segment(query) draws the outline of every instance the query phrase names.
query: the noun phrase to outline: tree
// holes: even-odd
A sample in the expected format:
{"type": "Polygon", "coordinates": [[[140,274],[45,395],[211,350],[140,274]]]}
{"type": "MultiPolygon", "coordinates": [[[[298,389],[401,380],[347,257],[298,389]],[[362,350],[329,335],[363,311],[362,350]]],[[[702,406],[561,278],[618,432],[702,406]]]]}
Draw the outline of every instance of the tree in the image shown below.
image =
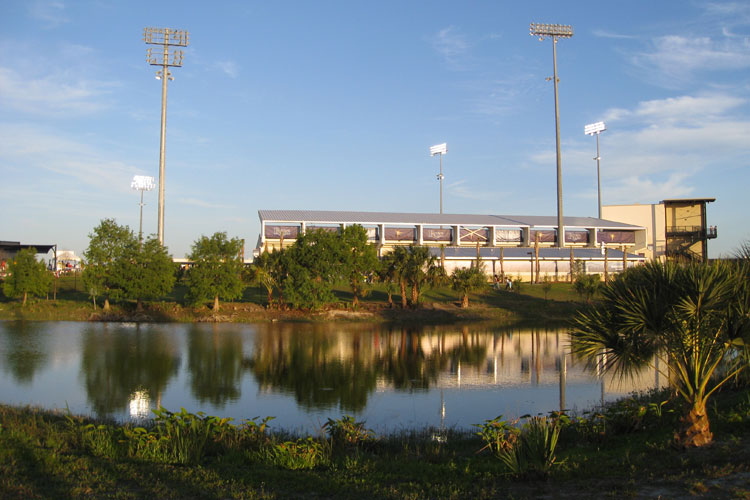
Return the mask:
{"type": "Polygon", "coordinates": [[[110,307],[109,299],[117,299],[123,296],[124,292],[122,287],[123,279],[115,276],[114,271],[115,264],[123,259],[138,246],[138,240],[128,226],[119,226],[114,219],[103,219],[90,235],[89,248],[84,252],[85,264],[82,277],[85,286],[94,300],[98,294],[104,297],[104,310],[108,311],[110,307]]]}
{"type": "Polygon", "coordinates": [[[396,269],[395,252],[391,252],[383,257],[377,270],[378,279],[384,283],[388,299],[388,304],[392,309],[394,306],[392,296],[395,289],[395,281],[398,279],[396,269]]]}
{"type": "Polygon", "coordinates": [[[436,267],[436,257],[431,254],[430,248],[424,246],[410,245],[408,249],[408,259],[406,265],[405,273],[412,287],[411,294],[411,301],[413,308],[418,304],[420,291],[423,286],[430,278],[433,273],[432,268],[436,267]]]}
{"type": "MultiPolygon", "coordinates": [[[[601,279],[599,274],[594,274],[576,273],[574,280],[573,287],[580,297],[585,299],[589,303],[601,286],[601,279]]],[[[546,300],[546,293],[545,298],[546,300]]]]}
{"type": "Polygon", "coordinates": [[[274,277],[272,268],[274,263],[273,254],[266,252],[264,252],[254,260],[251,269],[251,281],[265,288],[267,292],[267,301],[269,310],[273,304],[273,289],[278,286],[274,277]]]}
{"type": "Polygon", "coordinates": [[[192,244],[191,252],[187,258],[193,263],[187,274],[187,283],[188,291],[186,297],[189,303],[198,304],[213,299],[213,311],[218,312],[220,307],[219,299],[236,299],[241,297],[245,287],[241,277],[243,266],[241,255],[243,240],[236,238],[228,239],[226,232],[218,232],[210,237],[203,236],[192,244]]]}
{"type": "Polygon", "coordinates": [[[405,247],[399,246],[394,248],[392,252],[387,255],[389,270],[393,272],[391,280],[399,282],[402,309],[407,307],[406,285],[408,277],[408,269],[410,260],[410,256],[408,251],[405,247]]]}
{"type": "Polygon", "coordinates": [[[281,268],[284,272],[282,282],[285,298],[294,308],[317,309],[336,300],[333,291],[333,284],[341,277],[342,265],[342,241],[338,233],[318,229],[299,236],[293,245],[289,247],[279,256],[281,268]]]}
{"type": "Polygon", "coordinates": [[[27,298],[28,294],[39,296],[46,294],[49,290],[52,282],[52,275],[47,270],[43,262],[37,261],[36,256],[37,253],[35,248],[27,248],[19,251],[13,260],[8,264],[8,273],[3,285],[3,291],[6,296],[11,297],[17,297],[22,296],[22,306],[26,305],[27,298]]]}
{"type": "Polygon", "coordinates": [[[137,241],[131,242],[121,258],[114,262],[112,266],[112,279],[122,290],[123,297],[137,301],[137,311],[142,310],[142,299],[154,299],[168,294],[173,288],[177,269],[166,248],[160,243],[158,239],[152,236],[146,240],[140,249],[137,241]]]}
{"type": "Polygon", "coordinates": [[[705,406],[708,398],[725,383],[747,367],[747,361],[741,357],[743,347],[750,339],[750,267],[747,263],[740,265],[725,262],[681,265],[671,262],[664,264],[655,261],[629,269],[603,287],[601,304],[589,307],[576,315],[572,337],[572,351],[592,362],[604,353],[605,369],[626,376],[647,365],[654,365],[655,356],[661,360],[659,366],[668,368],[667,376],[678,393],[687,404],[674,439],[682,446],[703,446],[713,441],[705,406]]]}
{"type": "Polygon", "coordinates": [[[366,230],[360,225],[352,225],[343,229],[341,236],[341,243],[342,273],[346,278],[349,283],[353,296],[353,306],[357,307],[359,297],[363,295],[362,283],[365,276],[375,271],[378,266],[377,252],[374,246],[368,243],[367,234],[366,230]]]}
{"type": "Polygon", "coordinates": [[[486,285],[487,281],[482,268],[473,266],[469,268],[455,269],[451,276],[452,288],[462,294],[461,308],[469,308],[469,299],[468,294],[472,291],[480,289],[486,285]]]}

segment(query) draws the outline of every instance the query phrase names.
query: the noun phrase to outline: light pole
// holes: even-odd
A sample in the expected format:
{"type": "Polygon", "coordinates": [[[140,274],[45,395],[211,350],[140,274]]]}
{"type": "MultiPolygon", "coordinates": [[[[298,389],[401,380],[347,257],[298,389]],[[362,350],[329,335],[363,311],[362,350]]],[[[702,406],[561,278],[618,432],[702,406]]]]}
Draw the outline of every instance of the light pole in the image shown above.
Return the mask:
{"type": "Polygon", "coordinates": [[[140,201],[139,242],[139,249],[142,244],[142,231],[143,209],[144,204],[143,201],[143,192],[153,190],[155,186],[154,181],[154,177],[148,176],[135,175],[131,183],[131,188],[141,192],[140,201]]]}
{"type": "Polygon", "coordinates": [[[189,35],[188,31],[165,28],[144,28],[144,40],[145,44],[160,45],[163,49],[154,51],[151,47],[147,51],[147,60],[150,65],[163,67],[156,74],[156,79],[162,81],[161,124],[159,175],[158,226],[157,234],[160,244],[164,245],[164,202],[165,180],[165,147],[166,125],[167,80],[174,80],[168,67],[181,67],[184,55],[184,51],[175,49],[170,50],[170,46],[186,47],[189,42],[189,35]]]}
{"type": "Polygon", "coordinates": [[[584,131],[586,135],[596,135],[596,141],[597,151],[595,159],[597,163],[597,175],[598,197],[598,218],[601,219],[602,217],[601,183],[600,180],[600,163],[599,140],[600,133],[606,130],[605,122],[599,122],[584,126],[584,131]]]}
{"type": "Polygon", "coordinates": [[[530,23],[530,34],[533,36],[538,36],[541,42],[546,37],[550,37],[553,41],[553,74],[555,109],[556,147],[557,169],[557,198],[558,228],[557,247],[561,248],[564,247],[564,239],[562,188],[561,155],[560,143],[559,120],[558,83],[556,56],[556,45],[559,38],[569,38],[573,36],[573,28],[569,25],[548,24],[530,23]]]}
{"type": "Polygon", "coordinates": [[[440,214],[443,214],[443,182],[444,176],[442,172],[442,156],[447,153],[447,143],[443,143],[430,147],[430,155],[432,156],[439,155],[440,159],[440,173],[436,176],[440,184],[440,214]]]}

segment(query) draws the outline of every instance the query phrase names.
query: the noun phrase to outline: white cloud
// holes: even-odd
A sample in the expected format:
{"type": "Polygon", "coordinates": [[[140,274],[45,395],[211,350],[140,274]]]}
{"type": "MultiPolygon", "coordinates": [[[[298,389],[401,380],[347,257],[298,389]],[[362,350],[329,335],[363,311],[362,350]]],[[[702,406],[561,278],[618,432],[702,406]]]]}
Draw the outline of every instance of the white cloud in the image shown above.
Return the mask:
{"type": "Polygon", "coordinates": [[[726,37],[722,40],[715,40],[709,37],[689,37],[677,35],[668,35],[654,39],[652,50],[633,56],[632,61],[635,65],[649,71],[657,71],[652,76],[657,78],[663,84],[668,87],[674,87],[684,80],[690,79],[695,73],[708,71],[725,70],[742,70],[750,67],[750,38],[726,37]]]}
{"type": "Polygon", "coordinates": [[[461,69],[463,65],[465,56],[470,48],[470,44],[465,36],[457,31],[455,27],[451,26],[441,30],[432,37],[431,41],[434,48],[443,58],[448,65],[454,69],[461,69]]]}
{"type": "Polygon", "coordinates": [[[231,78],[237,78],[239,71],[239,69],[236,63],[232,61],[219,61],[215,63],[216,68],[224,73],[231,78]]]}
{"type": "Polygon", "coordinates": [[[596,29],[591,32],[594,36],[602,38],[619,39],[633,39],[637,37],[630,35],[620,34],[601,29],[596,29]]]}
{"type": "Polygon", "coordinates": [[[61,185],[72,184],[79,186],[87,186],[104,193],[128,192],[133,173],[140,173],[137,167],[118,160],[82,142],[68,138],[62,135],[53,134],[39,128],[15,124],[3,123],[0,126],[0,162],[8,169],[23,169],[25,173],[33,172],[36,177],[48,179],[51,177],[59,180],[61,185]]]}
{"type": "Polygon", "coordinates": [[[108,105],[99,98],[110,93],[113,83],[71,78],[69,74],[55,73],[35,78],[22,75],[10,68],[0,67],[0,101],[5,106],[22,111],[46,114],[52,112],[78,113],[85,114],[99,111],[108,105]]]}
{"type": "Polygon", "coordinates": [[[34,18],[42,22],[46,28],[54,28],[69,21],[64,13],[65,7],[64,3],[60,1],[38,0],[34,0],[27,3],[29,15],[34,18]]]}

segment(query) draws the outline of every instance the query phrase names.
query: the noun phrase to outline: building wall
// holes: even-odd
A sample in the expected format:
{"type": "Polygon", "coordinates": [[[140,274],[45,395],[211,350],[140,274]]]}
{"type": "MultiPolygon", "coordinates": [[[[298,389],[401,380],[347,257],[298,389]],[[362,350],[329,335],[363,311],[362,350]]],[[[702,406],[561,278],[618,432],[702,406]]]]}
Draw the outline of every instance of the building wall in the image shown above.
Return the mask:
{"type": "Polygon", "coordinates": [[[665,224],[666,216],[664,204],[636,204],[632,205],[608,205],[602,207],[602,217],[605,219],[646,227],[646,235],[645,248],[637,252],[649,259],[657,258],[663,260],[665,259],[667,241],[665,224]]]}
{"type": "MultiPolygon", "coordinates": [[[[699,202],[687,202],[683,203],[675,202],[669,202],[665,209],[666,215],[666,226],[667,230],[675,230],[679,231],[683,228],[688,229],[693,228],[702,233],[706,230],[704,212],[705,203],[699,202]]],[[[688,251],[698,256],[705,256],[704,238],[700,238],[696,241],[691,242],[691,237],[676,235],[669,238],[668,244],[671,251],[677,251],[682,247],[687,247],[688,251]]]]}

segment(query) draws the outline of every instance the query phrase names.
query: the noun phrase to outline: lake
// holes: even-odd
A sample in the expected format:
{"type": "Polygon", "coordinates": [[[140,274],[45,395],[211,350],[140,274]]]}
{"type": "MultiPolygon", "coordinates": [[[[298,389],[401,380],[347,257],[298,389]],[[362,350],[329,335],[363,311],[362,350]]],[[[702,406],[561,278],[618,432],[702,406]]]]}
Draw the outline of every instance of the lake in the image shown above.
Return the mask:
{"type": "Polygon", "coordinates": [[[468,428],[501,414],[508,418],[563,409],[581,411],[660,383],[657,372],[647,371],[631,382],[597,376],[570,357],[567,334],[563,328],[464,325],[407,327],[362,323],[170,324],[0,321],[0,402],[15,405],[31,405],[126,421],[149,417],[153,408],[181,409],[240,420],[256,417],[275,416],[270,427],[298,432],[315,432],[330,418],[352,415],[380,433],[430,426],[468,428]]]}

